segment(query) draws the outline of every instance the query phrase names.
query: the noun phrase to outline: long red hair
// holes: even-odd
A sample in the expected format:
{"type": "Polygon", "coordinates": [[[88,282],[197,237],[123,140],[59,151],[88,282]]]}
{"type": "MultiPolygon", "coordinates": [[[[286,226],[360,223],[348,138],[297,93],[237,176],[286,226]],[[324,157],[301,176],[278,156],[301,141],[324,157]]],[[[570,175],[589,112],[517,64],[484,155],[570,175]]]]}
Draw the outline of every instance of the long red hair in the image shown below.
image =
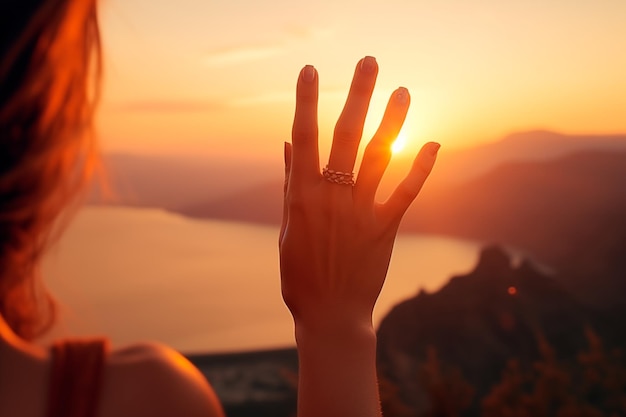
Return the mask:
{"type": "Polygon", "coordinates": [[[32,339],[48,329],[54,319],[54,303],[42,287],[38,277],[39,263],[60,215],[79,195],[91,173],[97,153],[92,130],[92,119],[97,98],[100,72],[100,41],[95,0],[9,0],[0,5],[0,313],[15,333],[26,339],[32,339]]]}

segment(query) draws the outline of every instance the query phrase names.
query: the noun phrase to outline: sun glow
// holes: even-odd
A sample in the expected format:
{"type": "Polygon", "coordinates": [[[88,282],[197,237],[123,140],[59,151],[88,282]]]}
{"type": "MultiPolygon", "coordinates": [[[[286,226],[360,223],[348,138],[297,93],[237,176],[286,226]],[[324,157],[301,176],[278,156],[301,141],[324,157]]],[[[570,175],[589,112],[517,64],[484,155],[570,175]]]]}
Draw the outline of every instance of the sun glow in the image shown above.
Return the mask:
{"type": "Polygon", "coordinates": [[[397,154],[401,152],[405,147],[407,142],[407,138],[405,133],[404,132],[400,132],[400,133],[396,139],[392,144],[391,146],[392,154],[397,154]]]}

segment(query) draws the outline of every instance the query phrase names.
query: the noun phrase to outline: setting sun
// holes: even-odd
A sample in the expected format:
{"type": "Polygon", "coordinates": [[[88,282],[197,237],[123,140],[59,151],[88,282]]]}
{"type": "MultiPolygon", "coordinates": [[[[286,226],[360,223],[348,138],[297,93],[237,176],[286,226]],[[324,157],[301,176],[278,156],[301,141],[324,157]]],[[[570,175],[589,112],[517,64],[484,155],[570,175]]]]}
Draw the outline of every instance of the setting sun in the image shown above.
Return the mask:
{"type": "Polygon", "coordinates": [[[391,146],[392,154],[397,154],[401,152],[405,147],[407,143],[407,138],[405,133],[404,132],[400,132],[400,133],[396,139],[392,144],[391,146]]]}

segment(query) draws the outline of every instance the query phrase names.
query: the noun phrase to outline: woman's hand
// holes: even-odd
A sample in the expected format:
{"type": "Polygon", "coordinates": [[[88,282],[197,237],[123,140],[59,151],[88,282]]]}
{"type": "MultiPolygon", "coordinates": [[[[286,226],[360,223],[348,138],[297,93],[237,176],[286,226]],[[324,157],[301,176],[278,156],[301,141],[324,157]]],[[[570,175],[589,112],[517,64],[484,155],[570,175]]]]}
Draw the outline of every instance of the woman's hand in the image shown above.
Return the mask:
{"type": "MultiPolygon", "coordinates": [[[[435,143],[427,143],[420,151],[409,174],[397,187],[386,203],[377,203],[374,196],[391,157],[391,147],[404,122],[410,102],[409,92],[401,86],[392,94],[378,130],[366,148],[360,170],[353,186],[334,182],[320,172],[317,123],[318,79],[316,70],[311,66],[305,66],[298,77],[295,118],[292,133],[293,145],[285,144],[286,175],[283,225],[280,235],[280,262],[283,297],[297,324],[311,329],[326,328],[330,325],[349,328],[356,325],[371,326],[372,311],[385,279],[397,230],[403,215],[420,190],[433,166],[439,145],[435,143]]],[[[358,62],[345,106],[335,128],[331,152],[327,168],[341,174],[334,175],[337,182],[348,182],[354,167],[365,118],[376,79],[378,68],[375,58],[367,57],[358,62]]]]}
{"type": "Polygon", "coordinates": [[[320,172],[319,155],[317,143],[317,111],[318,79],[316,70],[309,65],[303,68],[298,79],[295,117],[292,134],[293,147],[285,143],[285,205],[280,238],[280,265],[283,297],[294,318],[299,359],[298,417],[377,417],[381,416],[376,373],[376,338],[372,324],[372,312],[385,279],[397,230],[404,213],[419,192],[432,168],[439,145],[435,143],[426,144],[417,156],[410,172],[383,205],[375,201],[376,191],[391,157],[391,145],[400,131],[409,106],[409,92],[404,88],[398,88],[392,95],[378,130],[366,148],[358,177],[354,182],[352,173],[378,68],[375,58],[366,57],[357,64],[348,99],[335,128],[332,147],[327,167],[320,172]]]}
{"type": "Polygon", "coordinates": [[[375,194],[391,156],[391,145],[397,136],[405,119],[410,99],[407,89],[399,88],[393,93],[378,130],[366,148],[358,176],[354,182],[351,175],[378,69],[375,59],[367,56],[358,63],[345,107],[336,126],[328,166],[320,173],[318,149],[317,105],[318,99],[318,76],[313,66],[304,67],[298,79],[295,119],[292,134],[293,147],[285,143],[286,180],[283,223],[280,234],[280,262],[283,297],[294,318],[299,358],[298,417],[377,417],[381,415],[376,372],[376,340],[371,320],[373,308],[385,279],[396,233],[403,214],[419,192],[433,165],[439,145],[432,142],[423,147],[416,159],[410,172],[383,205],[375,202],[375,194]]]}

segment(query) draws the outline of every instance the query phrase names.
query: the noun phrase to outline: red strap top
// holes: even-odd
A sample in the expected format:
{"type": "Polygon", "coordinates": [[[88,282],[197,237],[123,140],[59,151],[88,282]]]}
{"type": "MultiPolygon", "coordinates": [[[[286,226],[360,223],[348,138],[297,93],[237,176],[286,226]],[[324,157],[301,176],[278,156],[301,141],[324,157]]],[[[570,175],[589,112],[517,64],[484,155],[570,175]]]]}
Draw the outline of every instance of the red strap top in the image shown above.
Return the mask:
{"type": "Polygon", "coordinates": [[[109,343],[104,339],[94,339],[92,340],[68,340],[55,343],[52,348],[52,362],[49,397],[46,417],[95,417],[102,384],[105,361],[109,343]]]}

